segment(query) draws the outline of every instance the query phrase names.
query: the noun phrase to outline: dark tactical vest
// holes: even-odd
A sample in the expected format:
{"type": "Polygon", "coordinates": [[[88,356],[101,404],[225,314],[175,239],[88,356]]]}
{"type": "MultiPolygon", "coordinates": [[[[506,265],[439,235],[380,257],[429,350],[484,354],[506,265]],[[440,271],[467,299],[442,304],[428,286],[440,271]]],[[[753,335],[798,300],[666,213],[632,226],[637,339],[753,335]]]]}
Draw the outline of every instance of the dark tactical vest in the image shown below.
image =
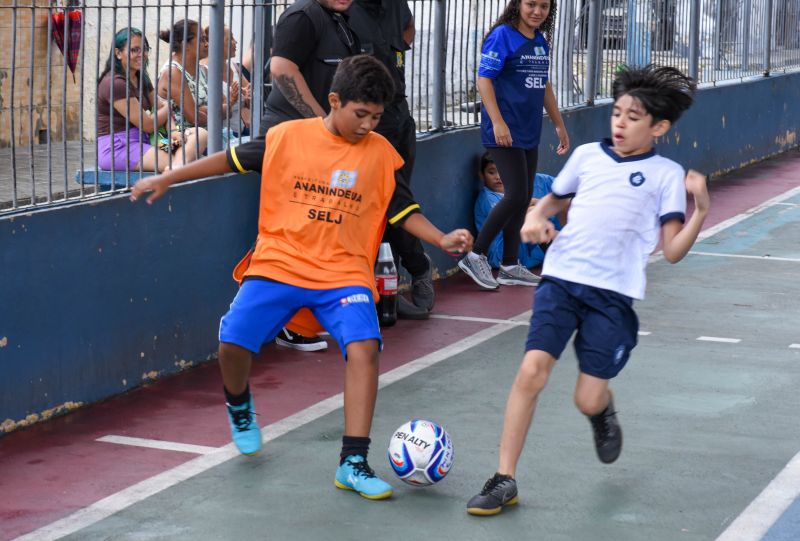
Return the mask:
{"type": "MultiPolygon", "coordinates": [[[[329,112],[328,96],[335,71],[341,61],[346,57],[360,53],[361,47],[355,32],[350,29],[344,16],[327,11],[315,0],[298,0],[283,13],[282,18],[301,10],[308,16],[314,27],[316,47],[310,60],[299,68],[314,97],[326,112],[329,112]],[[352,39],[349,44],[343,27],[347,28],[352,39]]],[[[304,118],[287,100],[278,88],[274,85],[266,101],[266,110],[260,129],[262,134],[271,127],[287,120],[304,118]]]]}
{"type": "Polygon", "coordinates": [[[356,0],[348,10],[350,25],[356,32],[361,43],[362,52],[373,56],[384,64],[392,76],[395,86],[395,92],[394,103],[405,101],[405,51],[410,48],[403,40],[401,24],[399,17],[400,13],[392,3],[401,0],[376,1],[356,0]]]}

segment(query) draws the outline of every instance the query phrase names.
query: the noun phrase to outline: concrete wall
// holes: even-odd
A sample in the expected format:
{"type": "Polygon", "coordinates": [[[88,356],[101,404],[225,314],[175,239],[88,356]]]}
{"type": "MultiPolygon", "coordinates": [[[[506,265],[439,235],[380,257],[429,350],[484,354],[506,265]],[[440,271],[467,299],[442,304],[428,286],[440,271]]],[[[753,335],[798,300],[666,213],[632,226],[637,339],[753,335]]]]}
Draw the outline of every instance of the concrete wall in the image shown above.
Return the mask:
{"type": "MultiPolygon", "coordinates": [[[[236,291],[229,271],[253,240],[256,228],[258,177],[250,175],[194,182],[173,188],[167,196],[152,207],[131,204],[123,194],[84,203],[0,218],[0,423],[0,433],[130,389],[201,362],[215,352],[218,321],[236,291]]],[[[800,102],[800,73],[701,91],[694,106],[659,147],[660,152],[688,166],[713,174],[734,169],[797,146],[800,108],[788,105],[800,102]]],[[[476,128],[430,137],[419,142],[414,182],[415,194],[432,221],[444,230],[472,224],[472,206],[479,184],[475,173],[482,150],[476,128]]],[[[609,129],[610,104],[565,112],[573,147],[606,136],[609,129]]],[[[556,174],[565,159],[554,156],[555,135],[546,122],[540,156],[540,171],[556,174]]],[[[454,270],[456,260],[434,249],[430,251],[440,275],[454,270]]]]}

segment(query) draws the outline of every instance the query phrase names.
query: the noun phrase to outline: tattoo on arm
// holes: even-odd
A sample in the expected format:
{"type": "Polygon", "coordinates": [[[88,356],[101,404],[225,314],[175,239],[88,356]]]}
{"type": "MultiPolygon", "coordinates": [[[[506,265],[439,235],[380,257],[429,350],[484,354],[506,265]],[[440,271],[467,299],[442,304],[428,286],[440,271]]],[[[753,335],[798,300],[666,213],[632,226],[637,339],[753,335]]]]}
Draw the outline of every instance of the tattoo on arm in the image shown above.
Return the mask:
{"type": "Polygon", "coordinates": [[[304,101],[302,96],[293,77],[288,75],[278,75],[275,80],[275,84],[290,104],[302,115],[307,118],[311,118],[316,116],[312,108],[308,103],[304,101]]]}

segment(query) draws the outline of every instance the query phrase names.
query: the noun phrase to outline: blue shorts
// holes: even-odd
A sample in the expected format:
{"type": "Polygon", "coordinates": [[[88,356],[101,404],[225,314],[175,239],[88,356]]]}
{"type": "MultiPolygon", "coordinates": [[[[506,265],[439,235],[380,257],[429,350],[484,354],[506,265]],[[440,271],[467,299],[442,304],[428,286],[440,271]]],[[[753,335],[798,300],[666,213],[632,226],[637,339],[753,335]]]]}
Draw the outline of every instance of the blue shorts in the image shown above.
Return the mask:
{"type": "Polygon", "coordinates": [[[545,276],[537,287],[533,312],[525,351],[542,350],[557,358],[561,355],[573,333],[577,330],[574,345],[581,372],[603,379],[610,379],[616,376],[626,364],[631,351],[637,344],[639,322],[632,307],[633,299],[616,292],[545,276]]]}
{"type": "Polygon", "coordinates": [[[269,280],[249,279],[244,282],[220,323],[219,342],[231,343],[257,353],[265,342],[271,341],[298,310],[307,307],[337,342],[346,359],[346,345],[352,342],[374,339],[382,346],[376,310],[371,291],[362,285],[320,290],[308,289],[269,280]]]}

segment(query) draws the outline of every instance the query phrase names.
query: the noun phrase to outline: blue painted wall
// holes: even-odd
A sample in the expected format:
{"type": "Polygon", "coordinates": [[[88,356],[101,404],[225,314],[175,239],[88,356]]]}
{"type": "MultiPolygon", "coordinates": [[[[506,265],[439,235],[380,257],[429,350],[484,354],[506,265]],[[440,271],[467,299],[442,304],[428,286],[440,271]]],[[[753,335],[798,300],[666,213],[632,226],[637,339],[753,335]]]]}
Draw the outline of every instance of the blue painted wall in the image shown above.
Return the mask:
{"type": "Polygon", "coordinates": [[[259,178],[255,174],[191,183],[173,188],[165,198],[152,206],[130,203],[124,194],[96,201],[0,219],[0,345],[0,421],[20,421],[30,414],[48,415],[62,413],[79,402],[88,403],[134,388],[145,382],[204,360],[216,350],[217,324],[237,289],[230,275],[232,266],[251,244],[255,235],[259,178]]]}
{"type": "MultiPolygon", "coordinates": [[[[30,415],[44,417],[65,412],[76,404],[100,400],[204,361],[216,350],[217,323],[236,291],[230,270],[252,241],[256,230],[258,177],[249,175],[195,182],[175,187],[155,206],[132,205],[123,194],[84,203],[0,218],[0,415],[0,435],[30,415]]],[[[693,107],[659,146],[660,153],[711,174],[734,169],[796,146],[800,114],[800,75],[785,75],[701,91],[693,107]]],[[[478,158],[483,151],[476,128],[420,139],[413,188],[427,215],[443,230],[472,225],[472,205],[479,186],[476,173],[478,158]]],[[[573,147],[608,135],[610,104],[564,112],[573,147]]],[[[565,160],[554,155],[556,139],[552,128],[545,122],[539,170],[555,175],[565,160]]],[[[456,260],[432,248],[431,255],[440,274],[453,270],[456,260]]]]}

